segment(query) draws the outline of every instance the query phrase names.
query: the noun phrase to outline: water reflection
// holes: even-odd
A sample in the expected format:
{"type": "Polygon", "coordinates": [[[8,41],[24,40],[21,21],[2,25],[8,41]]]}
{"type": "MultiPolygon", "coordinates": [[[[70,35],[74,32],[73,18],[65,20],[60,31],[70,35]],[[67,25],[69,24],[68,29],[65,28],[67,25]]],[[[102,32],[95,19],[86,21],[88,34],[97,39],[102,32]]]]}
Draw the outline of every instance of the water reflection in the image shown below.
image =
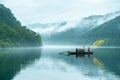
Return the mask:
{"type": "Polygon", "coordinates": [[[0,59],[0,80],[120,80],[120,62],[119,64],[120,58],[120,49],[118,48],[101,48],[93,50],[93,55],[78,55],[77,59],[75,55],[71,56],[65,55],[67,54],[61,55],[59,53],[64,51],[75,50],[72,48],[43,48],[41,52],[42,53],[42,57],[40,54],[40,50],[39,49],[35,49],[21,50],[22,49],[16,50],[1,50],[0,59]],[[33,64],[29,66],[28,64],[33,64]],[[39,59],[36,61],[34,60],[39,59]],[[1,76],[2,74],[2,78],[1,76]],[[33,63],[34,61],[34,64],[33,63]]]}
{"type": "Polygon", "coordinates": [[[118,48],[107,48],[105,49],[97,49],[96,52],[98,54],[93,55],[96,56],[98,58],[99,58],[100,61],[103,62],[105,70],[109,71],[115,74],[116,76],[117,74],[120,78],[120,62],[119,64],[120,58],[120,49],[118,48]]]}
{"type": "MultiPolygon", "coordinates": [[[[73,66],[74,65],[78,70],[82,70],[83,74],[89,74],[89,76],[100,77],[104,77],[109,75],[106,74],[111,74],[115,76],[120,77],[120,68],[119,64],[120,56],[119,52],[120,54],[120,49],[118,48],[102,48],[98,49],[94,50],[93,49],[94,53],[95,54],[91,55],[90,61],[87,56],[82,55],[82,57],[76,59],[74,56],[59,55],[59,56],[55,54],[58,52],[54,51],[54,52],[50,50],[49,53],[51,52],[51,54],[46,56],[45,54],[46,57],[50,56],[49,57],[56,60],[57,59],[61,60],[66,63],[73,66]]],[[[66,51],[69,49],[65,50],[60,49],[56,51],[60,52],[62,51],[66,51]]],[[[106,77],[106,79],[110,80],[113,79],[112,77],[106,77]],[[112,78],[110,79],[107,78],[112,78]]],[[[47,53],[46,51],[45,53],[47,53]]]]}
{"type": "Polygon", "coordinates": [[[28,49],[22,48],[10,48],[12,49],[8,48],[10,49],[0,49],[0,80],[12,80],[15,76],[17,73],[20,73],[18,72],[22,70],[20,69],[24,69],[28,66],[26,65],[32,64],[33,64],[33,63],[35,60],[40,58],[41,57],[41,53],[40,49],[35,48],[37,49],[32,49],[26,48],[28,49]]]}

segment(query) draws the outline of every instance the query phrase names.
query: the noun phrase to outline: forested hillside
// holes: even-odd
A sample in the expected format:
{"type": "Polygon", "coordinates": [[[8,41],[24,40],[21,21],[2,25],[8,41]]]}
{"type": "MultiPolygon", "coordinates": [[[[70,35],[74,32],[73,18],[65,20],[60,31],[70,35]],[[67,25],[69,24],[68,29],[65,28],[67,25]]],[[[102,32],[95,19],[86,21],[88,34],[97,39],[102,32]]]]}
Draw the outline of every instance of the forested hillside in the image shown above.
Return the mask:
{"type": "MultiPolygon", "coordinates": [[[[80,31],[80,28],[76,27],[75,29],[71,29],[68,31],[63,31],[65,32],[55,34],[52,36],[47,40],[48,44],[50,43],[57,44],[62,44],[63,46],[63,44],[67,45],[65,44],[70,45],[84,45],[82,44],[86,45],[84,44],[89,45],[91,45],[98,40],[104,40],[104,44],[102,45],[107,46],[119,46],[120,44],[120,16],[118,16],[108,21],[103,23],[104,24],[99,25],[94,28],[89,29],[85,28],[85,29],[80,31]]],[[[96,24],[95,22],[94,24],[96,24]]]]}
{"type": "Polygon", "coordinates": [[[91,43],[92,43],[97,40],[101,40],[99,39],[105,40],[104,46],[105,45],[110,45],[117,46],[115,45],[119,46],[120,44],[120,16],[119,16],[115,18],[107,22],[106,22],[103,24],[95,28],[84,35],[83,34],[82,39],[84,39],[84,42],[91,43]]]}
{"type": "Polygon", "coordinates": [[[31,46],[40,46],[42,45],[41,41],[41,37],[40,35],[36,33],[31,30],[27,29],[26,26],[21,26],[21,23],[15,18],[10,9],[6,8],[4,5],[0,4],[0,47],[13,47],[11,46],[17,47],[24,46],[22,47],[31,46]]]}
{"type": "MultiPolygon", "coordinates": [[[[59,28],[59,27],[52,31],[49,35],[45,35],[46,33],[45,31],[43,36],[42,34],[44,44],[48,44],[52,45],[50,44],[63,45],[75,45],[92,44],[97,40],[104,39],[105,41],[103,45],[120,45],[119,38],[119,34],[120,36],[119,31],[120,33],[119,26],[119,22],[120,22],[119,18],[116,17],[120,16],[120,11],[115,11],[117,12],[114,12],[102,15],[94,15],[83,18],[75,25],[71,27],[66,28],[64,27],[68,25],[68,21],[67,23],[66,21],[67,24],[65,26],[61,26],[60,29],[62,29],[64,30],[59,32],[59,31],[55,33],[55,31],[59,30],[59,28]],[[103,25],[106,28],[102,28],[103,25]],[[53,32],[54,34],[51,33],[53,32]]],[[[40,30],[45,30],[40,27],[38,27],[42,29],[40,30]]],[[[49,28],[50,28],[49,26],[46,30],[49,28]]],[[[76,23],[75,21],[74,23],[76,23]]],[[[37,32],[37,29],[36,30],[37,32]]]]}

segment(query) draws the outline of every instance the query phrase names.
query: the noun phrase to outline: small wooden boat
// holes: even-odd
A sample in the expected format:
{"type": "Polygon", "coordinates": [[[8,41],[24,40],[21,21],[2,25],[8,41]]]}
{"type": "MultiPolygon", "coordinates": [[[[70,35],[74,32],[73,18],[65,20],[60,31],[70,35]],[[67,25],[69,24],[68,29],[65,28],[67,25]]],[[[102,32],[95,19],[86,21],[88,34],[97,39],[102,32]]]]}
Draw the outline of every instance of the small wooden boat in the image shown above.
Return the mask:
{"type": "Polygon", "coordinates": [[[93,54],[93,52],[77,52],[67,51],[68,54],[72,55],[83,54],[93,54]]]}
{"type": "Polygon", "coordinates": [[[68,55],[79,55],[82,54],[80,55],[84,54],[82,55],[87,54],[92,54],[94,53],[89,51],[87,52],[86,53],[84,49],[76,49],[76,51],[75,52],[71,51],[67,51],[68,55]]]}

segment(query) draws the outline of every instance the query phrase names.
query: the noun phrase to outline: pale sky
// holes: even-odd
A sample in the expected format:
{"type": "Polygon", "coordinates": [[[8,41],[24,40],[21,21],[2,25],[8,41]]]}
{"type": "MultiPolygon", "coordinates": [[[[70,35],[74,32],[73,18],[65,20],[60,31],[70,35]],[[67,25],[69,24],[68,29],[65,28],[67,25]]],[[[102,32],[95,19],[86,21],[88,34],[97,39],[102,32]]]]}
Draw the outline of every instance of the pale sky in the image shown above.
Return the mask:
{"type": "Polygon", "coordinates": [[[120,10],[120,0],[0,0],[1,1],[0,3],[3,3],[6,7],[10,8],[17,19],[24,25],[30,24],[33,23],[42,23],[51,22],[55,22],[63,20],[74,20],[79,19],[86,16],[101,14],[105,14],[111,12],[117,11],[120,10]]]}

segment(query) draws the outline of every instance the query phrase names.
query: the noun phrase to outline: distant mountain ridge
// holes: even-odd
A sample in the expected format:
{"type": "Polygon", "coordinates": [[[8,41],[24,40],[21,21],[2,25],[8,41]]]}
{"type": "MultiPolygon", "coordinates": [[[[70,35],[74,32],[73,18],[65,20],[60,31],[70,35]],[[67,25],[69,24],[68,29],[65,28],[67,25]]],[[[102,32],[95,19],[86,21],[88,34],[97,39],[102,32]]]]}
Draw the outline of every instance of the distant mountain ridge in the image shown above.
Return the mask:
{"type": "Polygon", "coordinates": [[[47,23],[43,24],[39,23],[29,24],[29,28],[32,28],[30,29],[40,27],[41,28],[45,28],[50,26],[54,26],[58,25],[59,26],[66,25],[68,23],[65,21],[60,21],[62,22],[51,23],[47,23]]]}
{"type": "Polygon", "coordinates": [[[79,22],[81,23],[79,23],[74,27],[66,31],[60,32],[62,33],[57,33],[53,35],[52,35],[47,39],[46,40],[46,44],[52,43],[59,44],[57,43],[61,44],[65,43],[63,44],[69,44],[67,45],[72,44],[81,44],[79,43],[84,44],[86,43],[88,44],[91,42],[90,40],[89,43],[87,42],[89,41],[83,42],[85,41],[81,41],[83,36],[84,34],[84,36],[90,33],[87,33],[93,29],[98,27],[106,22],[108,22],[110,20],[114,19],[115,17],[120,15],[120,12],[115,13],[117,12],[113,13],[115,14],[112,13],[101,16],[101,15],[92,16],[85,18],[84,18],[79,22]]]}
{"type": "Polygon", "coordinates": [[[28,24],[30,25],[26,26],[34,31],[44,35],[48,34],[52,34],[50,33],[54,34],[55,33],[56,34],[57,33],[69,31],[71,29],[75,29],[73,28],[77,29],[75,28],[80,28],[80,30],[84,30],[82,29],[87,28],[91,29],[101,24],[114,18],[115,18],[115,17],[120,15],[120,11],[115,11],[117,12],[110,13],[103,15],[90,15],[92,16],[85,17],[81,19],[73,21],[62,21],[51,23],[47,23],[41,24],[43,23],[38,23],[28,24]],[[47,34],[46,32],[47,30],[47,34]]]}
{"type": "Polygon", "coordinates": [[[47,35],[51,34],[49,35],[53,34],[57,34],[56,33],[64,31],[75,26],[76,26],[77,22],[73,22],[69,21],[71,22],[63,21],[59,21],[61,22],[49,23],[44,24],[38,23],[30,24],[29,23],[28,28],[33,30],[34,31],[46,36],[47,35]],[[47,33],[46,34],[46,32],[47,32],[47,33]]]}
{"type": "MultiPolygon", "coordinates": [[[[48,26],[44,27],[46,24],[43,26],[39,26],[39,25],[36,27],[32,26],[32,28],[30,29],[32,29],[37,32],[37,31],[39,32],[39,30],[42,31],[43,29],[42,36],[44,44],[58,44],[62,45],[67,44],[69,45],[70,44],[76,45],[83,44],[87,43],[88,44],[93,42],[95,40],[91,41],[91,39],[89,42],[89,40],[85,42],[84,43],[85,39],[83,42],[83,38],[84,36],[89,34],[88,32],[92,31],[95,27],[96,28],[105,23],[108,22],[118,16],[120,16],[120,11],[115,11],[117,12],[110,13],[103,15],[93,15],[86,17],[83,18],[78,21],[72,21],[72,23],[67,21],[64,21],[63,23],[65,23],[66,24],[58,26],[59,24],[63,24],[61,23],[63,22],[59,22],[54,25],[50,26],[48,25],[53,24],[51,23],[47,24],[47,25],[48,26]],[[72,24],[74,25],[69,25],[72,24]]],[[[40,33],[41,35],[41,31],[40,33]]],[[[87,37],[86,39],[88,39],[87,37]]]]}

